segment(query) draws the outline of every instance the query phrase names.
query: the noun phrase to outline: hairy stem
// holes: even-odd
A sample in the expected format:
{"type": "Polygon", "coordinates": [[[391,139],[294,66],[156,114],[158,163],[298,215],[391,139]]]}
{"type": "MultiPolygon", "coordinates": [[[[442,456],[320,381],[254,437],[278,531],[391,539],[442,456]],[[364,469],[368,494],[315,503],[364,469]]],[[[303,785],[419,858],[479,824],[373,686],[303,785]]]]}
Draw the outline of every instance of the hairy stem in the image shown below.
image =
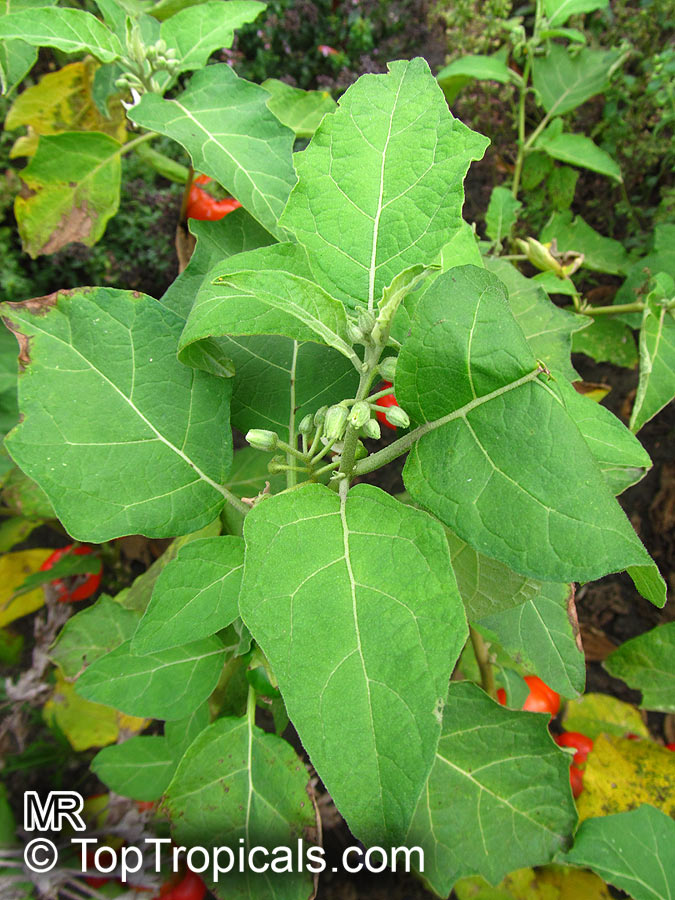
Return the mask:
{"type": "Polygon", "coordinates": [[[469,626],[470,637],[473,649],[480,673],[482,687],[489,696],[496,700],[496,693],[493,668],[489,658],[488,647],[480,633],[474,627],[469,626]]]}
{"type": "Polygon", "coordinates": [[[637,301],[632,303],[593,307],[589,306],[578,310],[581,314],[593,317],[601,315],[617,315],[627,313],[642,312],[646,306],[642,301],[637,301]]]}

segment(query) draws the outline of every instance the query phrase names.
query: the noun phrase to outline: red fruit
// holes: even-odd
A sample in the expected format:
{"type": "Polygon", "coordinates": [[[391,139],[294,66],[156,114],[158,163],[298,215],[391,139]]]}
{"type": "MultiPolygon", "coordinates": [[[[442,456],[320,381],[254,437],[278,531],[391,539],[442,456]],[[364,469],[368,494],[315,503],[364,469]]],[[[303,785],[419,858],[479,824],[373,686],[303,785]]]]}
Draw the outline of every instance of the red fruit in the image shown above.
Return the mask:
{"type": "Polygon", "coordinates": [[[189,193],[187,208],[187,217],[202,220],[215,221],[221,219],[229,213],[241,206],[240,202],[233,198],[217,199],[197,185],[210,183],[211,178],[204,175],[199,175],[194,180],[189,193]]]}
{"type": "Polygon", "coordinates": [[[538,676],[531,675],[524,678],[530,689],[530,692],[522,708],[524,710],[529,711],[550,713],[553,717],[558,713],[560,706],[560,696],[541,680],[538,676]]]}
{"type": "MultiPolygon", "coordinates": [[[[110,881],[110,878],[105,876],[85,876],[84,880],[90,887],[97,888],[104,885],[110,881]]],[[[87,869],[95,869],[95,854],[91,851],[87,851],[86,856],[86,861],[87,869]]]]}
{"type": "Polygon", "coordinates": [[[667,749],[673,752],[675,752],[675,742],[672,742],[665,745],[667,749]]]}
{"type": "MultiPolygon", "coordinates": [[[[384,396],[375,401],[377,405],[386,409],[387,408],[399,405],[393,393],[384,396]]],[[[380,423],[391,430],[396,430],[396,426],[390,423],[386,418],[386,414],[383,412],[376,411],[376,416],[380,423]]],[[[384,381],[382,389],[393,387],[392,383],[384,381]]]]}
{"type": "Polygon", "coordinates": [[[506,692],[504,688],[499,688],[497,691],[497,699],[500,704],[506,706],[506,692]]]}
{"type": "MultiPolygon", "coordinates": [[[[57,598],[59,602],[77,602],[88,598],[94,594],[100,585],[103,566],[101,566],[98,572],[85,575],[77,575],[64,579],[57,578],[49,583],[57,590],[57,598]]],[[[71,544],[57,550],[48,557],[40,567],[40,571],[49,571],[62,557],[71,552],[75,555],[87,555],[93,553],[93,547],[86,545],[75,546],[71,544]]]]}
{"type": "Polygon", "coordinates": [[[583,790],[583,772],[574,765],[570,765],[570,780],[573,796],[576,800],[583,790]]]}
{"type": "Polygon", "coordinates": [[[638,741],[642,740],[641,736],[638,735],[634,733],[630,732],[625,735],[626,739],[634,741],[638,741]]]}
{"type": "Polygon", "coordinates": [[[163,888],[160,894],[163,900],[202,900],[206,894],[207,890],[205,885],[199,876],[189,870],[184,878],[167,892],[163,894],[163,888]]]}
{"type": "Polygon", "coordinates": [[[577,732],[565,732],[553,738],[558,746],[575,748],[576,750],[573,759],[573,766],[579,766],[585,763],[587,758],[593,747],[593,741],[587,736],[577,732]]]}

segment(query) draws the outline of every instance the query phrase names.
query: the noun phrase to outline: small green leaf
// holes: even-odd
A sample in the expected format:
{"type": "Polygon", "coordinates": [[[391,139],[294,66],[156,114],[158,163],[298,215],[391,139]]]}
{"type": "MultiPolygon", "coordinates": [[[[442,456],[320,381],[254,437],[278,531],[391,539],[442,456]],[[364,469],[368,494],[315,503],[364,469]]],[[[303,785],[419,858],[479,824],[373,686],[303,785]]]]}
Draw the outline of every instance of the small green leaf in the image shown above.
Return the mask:
{"type": "MultiPolygon", "coordinates": [[[[639,341],[640,355],[639,381],[630,421],[630,427],[633,432],[637,432],[652,418],[672,400],[675,395],[675,311],[658,302],[649,295],[645,301],[639,341]]],[[[675,290],[673,290],[673,279],[664,273],[658,276],[669,283],[669,297],[671,304],[675,299],[675,290]]]]}
{"type": "Polygon", "coordinates": [[[243,570],[244,544],[240,538],[231,536],[205,538],[191,542],[180,549],[176,558],[162,570],[155,586],[150,603],[132,640],[132,652],[137,655],[144,655],[183,645],[214,634],[233,622],[238,615],[238,597],[243,570]]]}
{"type": "Polygon", "coordinates": [[[579,352],[588,355],[597,362],[608,362],[632,369],[638,364],[638,353],[632,331],[624,322],[610,316],[599,316],[593,318],[591,326],[573,334],[572,345],[573,352],[579,352]]]}
{"type": "Polygon", "coordinates": [[[153,801],[159,798],[168,786],[175,771],[177,763],[165,739],[158,736],[139,736],[102,749],[91,762],[91,770],[106,786],[117,793],[138,801],[153,801]]]}
{"type": "Polygon", "coordinates": [[[277,79],[267,79],[260,85],[272,95],[268,101],[268,107],[283,124],[292,129],[295,134],[296,138],[311,138],[315,132],[324,116],[333,112],[337,109],[337,105],[328,91],[305,91],[291,86],[277,79]]]}
{"type": "Polygon", "coordinates": [[[225,647],[217,637],[212,636],[184,646],[141,657],[131,655],[131,641],[127,641],[89,666],[76,683],[76,692],[86,699],[120,709],[130,715],[171,720],[185,718],[209,697],[217,683],[224,660],[225,647]]]}
{"type": "Polygon", "coordinates": [[[522,207],[522,203],[513,197],[512,192],[506,188],[498,186],[493,188],[486,214],[486,234],[494,241],[499,244],[510,235],[511,231],[517,220],[519,211],[522,207]]]}
{"type": "Polygon", "coordinates": [[[70,53],[89,52],[103,62],[110,62],[118,58],[122,53],[122,47],[118,39],[106,26],[90,13],[80,10],[45,6],[41,8],[14,12],[0,18],[0,37],[4,40],[18,39],[37,47],[48,46],[70,53]]]}
{"type": "Polygon", "coordinates": [[[546,55],[542,57],[536,56],[533,61],[533,84],[547,113],[551,116],[559,116],[574,109],[596,94],[604,91],[608,85],[612,69],[619,59],[620,53],[614,50],[599,50],[584,48],[573,56],[565,47],[552,42],[546,55]]]}
{"type": "Polygon", "coordinates": [[[67,621],[49,652],[49,658],[61,668],[67,679],[76,678],[83,669],[123,643],[133,635],[139,620],[138,614],[121,606],[115,599],[103,594],[95,604],[77,613],[67,621]]]}
{"type": "Polygon", "coordinates": [[[207,60],[215,50],[230,47],[232,43],[235,29],[256,19],[265,8],[265,4],[249,0],[229,0],[225,4],[220,0],[215,0],[183,9],[163,22],[160,29],[160,38],[166,42],[168,49],[174,49],[180,62],[179,72],[198,69],[206,65],[207,60]]]}
{"type": "Polygon", "coordinates": [[[609,0],[544,0],[544,12],[551,26],[556,26],[564,24],[571,16],[588,13],[600,9],[605,9],[609,7],[609,0]]]}
{"type": "MultiPolygon", "coordinates": [[[[215,890],[218,896],[236,900],[251,898],[275,897],[281,900],[305,900],[312,892],[312,875],[291,864],[284,867],[284,861],[296,859],[298,840],[303,839],[307,848],[307,831],[315,826],[314,809],[307,790],[308,775],[301,761],[285,741],[256,727],[248,719],[221,718],[201,733],[187,750],[166,793],[162,809],[169,815],[175,840],[187,846],[231,848],[235,859],[241,844],[248,848],[264,846],[279,865],[266,874],[255,874],[249,866],[240,873],[236,865],[215,890]]],[[[221,864],[226,864],[227,856],[220,855],[221,864]]]]}
{"type": "Polygon", "coordinates": [[[244,528],[247,550],[240,605],[242,617],[273,667],[290,717],[319,774],[354,833],[367,843],[402,839],[431,766],[440,728],[440,715],[451,671],[467,636],[464,611],[453,577],[444,530],[425,513],[404,505],[373,486],[357,485],[342,502],[336,493],[320,485],[308,485],[258,504],[247,517],[244,528]]]}
{"type": "Polygon", "coordinates": [[[661,900],[672,897],[671,889],[675,883],[675,823],[671,817],[652,806],[643,803],[639,808],[623,813],[589,819],[583,822],[575,838],[574,846],[563,858],[569,864],[590,868],[610,884],[626,892],[635,900],[661,900]]]}
{"type": "Polygon", "coordinates": [[[569,845],[576,814],[569,786],[569,763],[550,737],[544,716],[509,710],[500,706],[475,685],[464,682],[452,682],[443,715],[443,727],[435,761],[426,789],[422,794],[406,840],[406,846],[421,846],[424,851],[424,880],[441,897],[447,896],[458,879],[467,875],[481,874],[493,884],[515,868],[549,863],[556,853],[569,845]]]}
{"type": "Polygon", "coordinates": [[[15,213],[24,249],[34,258],[41,254],[54,253],[73,241],[91,246],[102,237],[109,219],[116,213],[119,203],[121,171],[120,156],[122,145],[112,137],[101,133],[67,132],[61,134],[41,136],[35,155],[20,173],[26,191],[16,196],[15,213]]]}
{"type": "Polygon", "coordinates": [[[465,86],[473,79],[492,81],[504,84],[516,81],[517,75],[499,58],[495,56],[475,55],[467,55],[455,60],[441,70],[437,75],[437,79],[446,96],[448,103],[452,104],[461,90],[465,86]]]}
{"type": "Polygon", "coordinates": [[[583,266],[592,270],[614,274],[625,274],[628,267],[628,254],[621,243],[598,233],[579,216],[573,217],[570,211],[553,214],[541,233],[539,238],[544,243],[555,240],[559,252],[579,252],[584,254],[583,266]]]}
{"type": "Polygon", "coordinates": [[[623,181],[619,165],[615,161],[608,153],[600,148],[588,137],[578,134],[563,133],[558,135],[550,135],[546,129],[540,136],[536,143],[536,148],[542,150],[554,159],[606,175],[620,183],[623,181]]]}
{"type": "Polygon", "coordinates": [[[173,99],[165,100],[155,94],[146,93],[139,104],[129,112],[130,118],[139,125],[166,135],[181,144],[191,156],[195,170],[212,177],[226,188],[270,234],[283,238],[283,231],[276,225],[295,180],[292,157],[293,132],[281,124],[267,106],[268,94],[263,88],[239,78],[229,65],[206,66],[192,77],[187,88],[173,99]]]}
{"type": "Polygon", "coordinates": [[[643,695],[641,707],[650,710],[655,710],[667,713],[675,713],[675,622],[668,622],[626,642],[610,654],[604,662],[604,666],[611,675],[624,681],[632,688],[641,691],[643,695]]]}
{"type": "Polygon", "coordinates": [[[0,83],[3,94],[9,94],[22,82],[37,60],[38,52],[36,48],[20,40],[5,40],[0,45],[0,83]]]}

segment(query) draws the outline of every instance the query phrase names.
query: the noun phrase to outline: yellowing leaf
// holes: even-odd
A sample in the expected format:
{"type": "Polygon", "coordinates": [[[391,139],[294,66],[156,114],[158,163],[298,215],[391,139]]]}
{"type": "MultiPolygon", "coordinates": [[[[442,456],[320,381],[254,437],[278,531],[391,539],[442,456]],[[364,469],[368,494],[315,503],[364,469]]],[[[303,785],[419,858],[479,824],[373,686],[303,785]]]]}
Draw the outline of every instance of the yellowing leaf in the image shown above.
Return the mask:
{"type": "Polygon", "coordinates": [[[121,730],[126,732],[137,733],[147,726],[149,720],[125,715],[110,707],[88,701],[75,693],[74,686],[65,679],[58,669],[53,696],[46,703],[43,709],[43,715],[47,724],[56,726],[65,734],[74,750],[80,751],[95,747],[102,747],[114,743],[117,739],[121,730]]]}
{"type": "Polygon", "coordinates": [[[121,142],[126,141],[125,112],[119,100],[113,99],[109,105],[110,118],[104,117],[94,103],[92,92],[93,79],[99,63],[90,59],[67,65],[56,72],[43,76],[38,84],[23,91],[13,104],[6,118],[5,127],[9,131],[27,125],[29,133],[16,141],[10,154],[12,158],[19,156],[32,156],[37,148],[39,135],[51,135],[64,132],[85,131],[103,132],[121,142]]]}
{"type": "Polygon", "coordinates": [[[605,733],[622,737],[629,733],[648,738],[648,731],[638,711],[632,706],[608,695],[596,693],[589,693],[567,704],[563,720],[566,731],[578,731],[593,739],[598,735],[605,733]]]}
{"type": "Polygon", "coordinates": [[[675,754],[650,740],[636,741],[609,735],[602,735],[595,739],[593,751],[589,756],[584,774],[584,790],[577,801],[580,820],[633,810],[645,803],[656,807],[671,816],[675,815],[675,754]]]}
{"type": "Polygon", "coordinates": [[[520,869],[508,874],[499,885],[493,887],[480,877],[473,877],[460,880],[455,886],[455,892],[459,900],[581,900],[612,900],[606,884],[596,875],[587,871],[570,867],[551,865],[535,869],[520,869]]]}
{"type": "Polygon", "coordinates": [[[27,576],[38,571],[42,563],[50,556],[53,551],[49,549],[30,549],[6,554],[0,557],[0,628],[19,618],[37,610],[44,604],[44,593],[41,587],[22,595],[14,600],[11,600],[12,595],[22,584],[27,576]]]}

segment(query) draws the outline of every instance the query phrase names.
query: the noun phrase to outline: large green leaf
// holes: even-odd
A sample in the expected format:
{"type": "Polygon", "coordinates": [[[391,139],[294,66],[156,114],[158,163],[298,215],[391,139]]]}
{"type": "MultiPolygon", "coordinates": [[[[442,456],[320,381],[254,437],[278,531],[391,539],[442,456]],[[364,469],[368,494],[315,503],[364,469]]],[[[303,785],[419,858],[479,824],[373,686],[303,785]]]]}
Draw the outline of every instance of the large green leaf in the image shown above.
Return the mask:
{"type": "Polygon", "coordinates": [[[562,253],[577,252],[584,254],[583,266],[592,270],[614,274],[625,274],[629,264],[627,252],[620,242],[599,234],[579,216],[573,217],[570,210],[553,214],[542,231],[539,239],[545,243],[555,240],[558,251],[562,253]]]}
{"type": "MultiPolygon", "coordinates": [[[[671,401],[675,395],[675,308],[659,302],[650,295],[646,299],[640,331],[640,354],[639,381],[630,421],[631,431],[636,432],[671,401]]],[[[667,295],[672,305],[675,300],[674,280],[663,272],[658,276],[668,287],[667,295]]]]}
{"type": "Polygon", "coordinates": [[[551,26],[558,26],[562,25],[573,15],[577,15],[592,12],[599,9],[606,9],[609,5],[609,0],[544,0],[544,11],[551,26]]]}
{"type": "Polygon", "coordinates": [[[240,606],[242,617],[273,667],[291,720],[321,777],[354,833],[366,843],[402,840],[433,760],[440,729],[440,715],[450,674],[467,636],[464,613],[453,575],[444,530],[427,515],[402,504],[373,486],[357,485],[344,500],[322,485],[309,485],[260,503],[246,519],[244,530],[247,548],[240,606]]]}
{"type": "Polygon", "coordinates": [[[641,706],[647,709],[670,713],[675,713],[675,622],[668,622],[626,642],[608,656],[604,663],[605,668],[615,677],[624,680],[631,688],[642,691],[643,696],[641,706]]]}
{"type": "Polygon", "coordinates": [[[481,618],[478,624],[493,634],[500,645],[521,665],[540,676],[551,688],[566,697],[576,697],[583,691],[585,683],[585,657],[570,619],[568,609],[573,600],[573,590],[570,585],[545,582],[538,593],[518,606],[481,618]]]}
{"type": "Polygon", "coordinates": [[[655,567],[607,485],[584,440],[556,392],[537,371],[536,361],[523,333],[509,310],[505,289],[497,277],[484,270],[465,265],[438,277],[417,305],[410,335],[400,352],[396,376],[396,395],[414,424],[443,423],[423,434],[412,448],[404,470],[404,482],[411,495],[480,552],[500,560],[518,572],[548,581],[587,581],[627,567],[649,599],[662,606],[665,587],[655,573],[655,567]]]}
{"type": "Polygon", "coordinates": [[[213,0],[180,11],[162,23],[160,30],[160,38],[166,42],[168,48],[176,51],[180,65],[177,71],[185,71],[198,69],[205,65],[209,57],[215,50],[231,46],[235,29],[254,20],[265,8],[265,4],[251,0],[230,0],[226,3],[221,0],[213,0]]]}
{"type": "MultiPolygon", "coordinates": [[[[247,848],[264,847],[268,853],[256,852],[255,865],[276,863],[265,874],[255,874],[249,866],[241,873],[236,865],[212,888],[217,896],[231,900],[304,900],[312,894],[312,874],[295,865],[298,841],[305,840],[305,853],[310,842],[309,831],[316,825],[313,806],[307,791],[308,774],[292,748],[276,735],[264,733],[248,719],[222,718],[203,731],[187,750],[166,792],[163,808],[169,815],[175,840],[187,846],[231,848],[236,861],[241,844],[247,848]]],[[[227,856],[219,852],[220,865],[227,864],[227,856]]]]}
{"type": "Polygon", "coordinates": [[[239,78],[228,65],[214,65],[205,68],[195,74],[184,91],[173,99],[167,100],[148,92],[129,114],[138,125],[164,134],[181,144],[191,156],[195,169],[215,179],[237,198],[253,217],[278,238],[284,234],[276,224],[295,181],[292,158],[293,132],[281,124],[266,105],[270,95],[262,88],[239,78]]]}
{"type": "Polygon", "coordinates": [[[210,695],[216,686],[224,661],[225,647],[217,637],[212,636],[187,645],[140,657],[131,654],[131,641],[127,641],[89,666],[76,683],[76,692],[86,699],[122,710],[130,715],[170,720],[184,718],[200,706],[210,695]]]}
{"type": "Polygon", "coordinates": [[[439,896],[446,897],[459,877],[479,874],[496,884],[506,873],[518,868],[551,862],[556,852],[567,847],[577,816],[569,787],[568,762],[549,735],[545,718],[537,714],[512,711],[501,707],[473,684],[452,682],[443,715],[443,727],[435,762],[425,790],[422,794],[406,842],[408,846],[421,846],[424,850],[424,879],[439,896]]]}
{"type": "Polygon", "coordinates": [[[84,667],[91,664],[132,637],[139,621],[139,614],[132,610],[125,608],[113,598],[103,594],[95,604],[77,613],[67,621],[49,652],[50,659],[61,668],[65,676],[70,679],[77,677],[84,667]]]}
{"type": "Polygon", "coordinates": [[[296,138],[311,138],[325,115],[334,112],[337,107],[329,91],[305,91],[294,87],[276,79],[266,79],[261,86],[271,94],[267,105],[282,123],[293,130],[296,138]]]}
{"type": "Polygon", "coordinates": [[[608,85],[611,72],[620,55],[616,50],[599,50],[584,48],[573,56],[566,47],[552,42],[546,55],[542,57],[535,57],[533,61],[533,83],[544,107],[549,115],[562,115],[574,109],[594,95],[603,91],[608,85]]]}
{"type": "Polygon", "coordinates": [[[183,366],[176,360],[175,351],[183,320],[156,300],[144,295],[112,289],[86,288],[1,307],[6,322],[18,336],[25,373],[20,378],[20,405],[24,419],[5,440],[9,451],[20,466],[45,490],[65,527],[74,538],[99,542],[125,534],[143,533],[153,538],[189,533],[213,521],[222,506],[225,479],[232,459],[228,416],[230,382],[183,366]]]}
{"type": "Polygon", "coordinates": [[[646,803],[631,811],[589,819],[583,822],[576,836],[574,846],[565,856],[565,861],[573,865],[590,868],[609,883],[626,892],[635,900],[673,900],[675,884],[675,821],[663,812],[646,803]]]}
{"type": "Polygon", "coordinates": [[[79,242],[91,246],[102,237],[109,219],[116,213],[119,203],[121,173],[120,152],[123,146],[111,136],[95,132],[66,132],[62,134],[45,135],[40,138],[37,151],[20,175],[26,189],[15,198],[15,213],[24,249],[33,257],[56,252],[71,242],[79,242]]]}
{"type": "Polygon", "coordinates": [[[507,286],[510,309],[525,336],[535,357],[542,360],[549,368],[571,380],[575,380],[577,376],[570,360],[573,334],[589,326],[584,317],[562,310],[550,301],[544,290],[532,279],[527,278],[508,262],[497,258],[486,259],[486,267],[497,276],[507,286]]]}
{"type": "Polygon", "coordinates": [[[118,58],[122,52],[120,41],[106,26],[90,13],[81,10],[50,7],[46,5],[38,9],[27,9],[11,13],[0,18],[0,38],[4,40],[20,40],[37,47],[48,46],[70,53],[89,52],[103,62],[110,62],[118,58]]]}
{"type": "Polygon", "coordinates": [[[536,143],[536,149],[542,150],[555,159],[605,175],[619,182],[623,181],[618,163],[605,151],[600,148],[589,138],[584,135],[567,133],[562,133],[562,122],[557,118],[541,135],[536,143]]]}
{"type": "Polygon", "coordinates": [[[372,307],[395,276],[409,265],[430,263],[460,225],[464,177],[471,161],[481,157],[488,142],[455,119],[449,111],[442,94],[424,59],[391,63],[389,75],[365,75],[342,96],[337,112],[324,118],[308,148],[295,158],[299,179],[280,222],[308,248],[315,280],[331,294],[353,306],[367,303],[372,307]]]}
{"type": "Polygon", "coordinates": [[[117,793],[139,801],[153,801],[160,797],[169,784],[176,768],[177,762],[164,737],[156,736],[131,737],[122,743],[103,748],[92,761],[91,766],[93,773],[111,789],[117,793]]]}
{"type": "Polygon", "coordinates": [[[162,570],[154,589],[151,601],[132,640],[132,653],[143,655],[182,645],[216,633],[233,622],[238,615],[238,600],[244,560],[244,543],[239,537],[221,536],[200,539],[189,543],[179,550],[177,557],[162,570]]]}

